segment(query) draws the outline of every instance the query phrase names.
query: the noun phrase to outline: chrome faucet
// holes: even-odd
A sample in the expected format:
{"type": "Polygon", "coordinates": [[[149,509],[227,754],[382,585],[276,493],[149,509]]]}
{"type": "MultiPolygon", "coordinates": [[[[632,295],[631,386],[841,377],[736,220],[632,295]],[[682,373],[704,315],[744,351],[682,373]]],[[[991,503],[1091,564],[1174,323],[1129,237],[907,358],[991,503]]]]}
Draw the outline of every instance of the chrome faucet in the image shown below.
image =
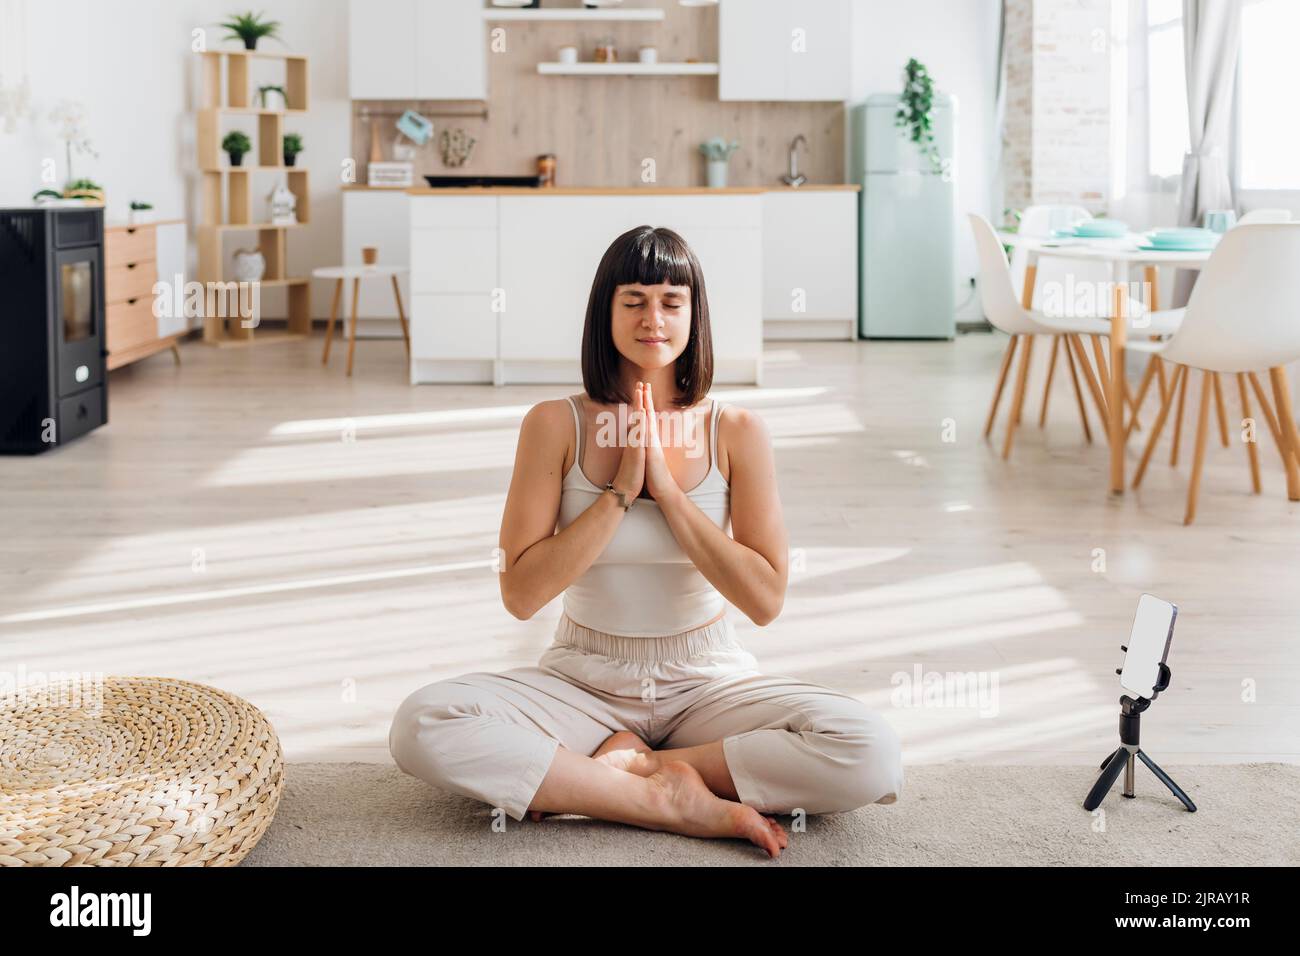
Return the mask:
{"type": "Polygon", "coordinates": [[[798,134],[791,143],[789,153],[789,173],[782,176],[780,180],[790,187],[798,187],[807,181],[807,177],[798,172],[797,163],[797,152],[800,142],[807,148],[807,142],[803,134],[798,134]]]}

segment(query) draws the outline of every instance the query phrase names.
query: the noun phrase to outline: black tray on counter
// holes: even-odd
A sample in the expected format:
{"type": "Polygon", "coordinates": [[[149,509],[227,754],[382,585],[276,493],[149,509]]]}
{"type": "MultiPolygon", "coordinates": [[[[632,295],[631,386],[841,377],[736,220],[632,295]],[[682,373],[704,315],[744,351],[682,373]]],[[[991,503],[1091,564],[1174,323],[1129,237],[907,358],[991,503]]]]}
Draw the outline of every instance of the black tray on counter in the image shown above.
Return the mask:
{"type": "Polygon", "coordinates": [[[423,177],[429,186],[433,188],[498,187],[516,187],[539,188],[543,179],[540,175],[504,176],[463,176],[427,175],[423,177]]]}

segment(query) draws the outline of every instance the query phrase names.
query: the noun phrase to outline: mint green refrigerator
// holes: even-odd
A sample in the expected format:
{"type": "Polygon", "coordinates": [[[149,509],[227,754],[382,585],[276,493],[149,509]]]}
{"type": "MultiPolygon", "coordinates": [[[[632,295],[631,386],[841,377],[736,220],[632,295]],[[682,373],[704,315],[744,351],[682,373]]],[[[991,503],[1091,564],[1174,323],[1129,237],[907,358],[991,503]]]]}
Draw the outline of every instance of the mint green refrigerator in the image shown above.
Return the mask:
{"type": "Polygon", "coordinates": [[[850,181],[861,184],[860,203],[859,331],[863,338],[950,339],[955,336],[956,282],[955,249],[955,148],[956,102],[953,97],[936,93],[931,113],[938,165],[894,123],[900,97],[895,94],[875,94],[849,110],[850,181]]]}

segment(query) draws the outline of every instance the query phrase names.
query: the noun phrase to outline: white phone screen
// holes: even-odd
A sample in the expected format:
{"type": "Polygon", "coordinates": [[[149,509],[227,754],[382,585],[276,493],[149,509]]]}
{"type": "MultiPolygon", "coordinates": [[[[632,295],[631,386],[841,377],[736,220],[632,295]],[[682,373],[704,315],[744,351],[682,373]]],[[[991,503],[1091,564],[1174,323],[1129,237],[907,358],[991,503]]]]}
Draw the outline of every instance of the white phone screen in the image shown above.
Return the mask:
{"type": "Polygon", "coordinates": [[[1121,674],[1121,687],[1136,697],[1151,698],[1159,676],[1159,665],[1165,660],[1171,640],[1177,609],[1175,605],[1144,593],[1140,598],[1121,674]]]}

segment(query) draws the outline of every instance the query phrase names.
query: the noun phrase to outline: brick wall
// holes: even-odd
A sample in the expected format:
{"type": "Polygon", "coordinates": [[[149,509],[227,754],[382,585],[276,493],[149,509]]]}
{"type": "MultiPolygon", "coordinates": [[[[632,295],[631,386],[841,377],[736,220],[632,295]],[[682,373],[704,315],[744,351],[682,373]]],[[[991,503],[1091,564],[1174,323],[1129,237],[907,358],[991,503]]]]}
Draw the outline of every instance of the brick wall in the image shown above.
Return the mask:
{"type": "Polygon", "coordinates": [[[1111,0],[1007,0],[1007,101],[1004,146],[1005,205],[1016,209],[1034,203],[1072,203],[1100,212],[1110,198],[1110,34],[1111,0]]]}

